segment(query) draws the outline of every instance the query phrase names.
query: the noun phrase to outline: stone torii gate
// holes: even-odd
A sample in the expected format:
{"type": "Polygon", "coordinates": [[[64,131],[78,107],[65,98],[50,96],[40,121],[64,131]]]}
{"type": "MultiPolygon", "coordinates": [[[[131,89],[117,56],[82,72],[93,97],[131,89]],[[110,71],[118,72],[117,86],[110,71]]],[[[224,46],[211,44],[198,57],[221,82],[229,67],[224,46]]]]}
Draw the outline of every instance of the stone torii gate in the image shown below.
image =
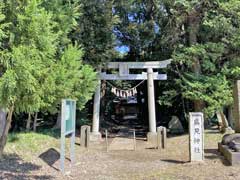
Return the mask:
{"type": "Polygon", "coordinates": [[[101,139],[101,134],[99,131],[100,108],[101,92],[101,80],[147,80],[148,90],[148,99],[149,121],[149,131],[147,135],[148,142],[149,141],[151,141],[156,138],[157,133],[156,132],[156,116],[155,107],[154,84],[154,80],[167,80],[167,75],[165,74],[158,74],[158,72],[154,72],[154,69],[158,69],[165,68],[171,63],[171,59],[163,61],[141,62],[109,62],[106,66],[107,69],[118,69],[120,73],[116,74],[108,74],[105,72],[99,72],[99,78],[98,83],[94,97],[93,117],[92,126],[91,140],[97,140],[101,139]],[[129,69],[147,69],[147,74],[146,72],[142,72],[142,74],[129,74],[129,69]]]}

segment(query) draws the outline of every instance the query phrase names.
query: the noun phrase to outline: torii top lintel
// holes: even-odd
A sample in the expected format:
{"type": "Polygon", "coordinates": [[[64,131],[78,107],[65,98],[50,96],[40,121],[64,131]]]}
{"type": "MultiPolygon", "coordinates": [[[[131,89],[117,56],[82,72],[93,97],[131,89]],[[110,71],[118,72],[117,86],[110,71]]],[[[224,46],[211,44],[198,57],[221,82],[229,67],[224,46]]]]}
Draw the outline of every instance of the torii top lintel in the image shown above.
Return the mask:
{"type": "MultiPolygon", "coordinates": [[[[147,74],[146,72],[142,72],[142,74],[129,74],[129,69],[150,69],[148,68],[155,69],[165,68],[171,63],[171,59],[163,61],[158,61],[138,62],[109,62],[106,66],[107,69],[119,69],[119,74],[106,74],[106,72],[100,72],[100,79],[103,80],[143,80],[147,79],[147,74]]],[[[165,74],[158,74],[158,72],[154,72],[153,75],[154,80],[165,80],[167,79],[167,75],[165,74]]]]}
{"type": "Polygon", "coordinates": [[[143,69],[152,68],[154,69],[165,68],[171,63],[171,59],[167,60],[161,61],[156,61],[140,62],[110,62],[105,66],[109,69],[116,69],[120,68],[121,64],[127,65],[129,69],[143,69]]]}

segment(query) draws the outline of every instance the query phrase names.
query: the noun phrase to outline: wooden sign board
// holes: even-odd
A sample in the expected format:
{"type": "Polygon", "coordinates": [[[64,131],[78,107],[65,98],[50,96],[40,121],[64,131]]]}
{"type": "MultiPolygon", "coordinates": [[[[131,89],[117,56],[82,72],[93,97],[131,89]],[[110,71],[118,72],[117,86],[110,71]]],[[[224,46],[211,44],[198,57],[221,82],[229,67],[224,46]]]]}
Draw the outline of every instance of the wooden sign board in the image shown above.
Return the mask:
{"type": "Polygon", "coordinates": [[[204,122],[203,113],[197,112],[193,112],[195,113],[190,113],[189,127],[190,135],[190,160],[191,162],[198,161],[203,161],[204,159],[204,122]]]}

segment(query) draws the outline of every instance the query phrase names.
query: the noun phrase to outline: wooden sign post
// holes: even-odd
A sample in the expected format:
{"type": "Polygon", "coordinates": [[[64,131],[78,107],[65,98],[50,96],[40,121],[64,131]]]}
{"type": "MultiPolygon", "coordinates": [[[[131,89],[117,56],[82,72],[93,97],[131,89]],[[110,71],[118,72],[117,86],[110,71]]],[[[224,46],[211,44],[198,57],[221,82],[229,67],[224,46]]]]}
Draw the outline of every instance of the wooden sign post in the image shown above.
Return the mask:
{"type": "Polygon", "coordinates": [[[70,154],[71,163],[73,163],[75,158],[75,148],[74,150],[75,142],[75,133],[76,115],[76,102],[75,100],[65,99],[63,100],[62,100],[61,119],[61,143],[60,162],[60,168],[61,172],[64,172],[65,151],[65,138],[67,135],[71,135],[71,139],[70,154]]]}
{"type": "Polygon", "coordinates": [[[198,161],[203,161],[204,159],[204,122],[203,113],[197,112],[193,112],[195,113],[190,113],[189,127],[190,135],[190,160],[191,162],[198,161]]]}

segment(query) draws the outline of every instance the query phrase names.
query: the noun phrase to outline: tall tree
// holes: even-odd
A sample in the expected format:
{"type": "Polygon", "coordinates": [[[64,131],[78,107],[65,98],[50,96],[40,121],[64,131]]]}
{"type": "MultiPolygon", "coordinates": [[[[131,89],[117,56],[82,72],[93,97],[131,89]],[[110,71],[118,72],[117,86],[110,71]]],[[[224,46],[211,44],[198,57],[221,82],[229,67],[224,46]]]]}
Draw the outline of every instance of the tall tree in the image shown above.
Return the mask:
{"type": "Polygon", "coordinates": [[[93,66],[97,68],[103,64],[113,59],[116,55],[115,48],[114,50],[115,44],[115,39],[113,33],[113,28],[114,24],[118,21],[118,18],[112,14],[113,0],[81,0],[81,17],[78,21],[78,27],[72,34],[72,40],[79,42],[82,46],[85,52],[83,59],[86,63],[92,64],[93,66]]]}
{"type": "Polygon", "coordinates": [[[175,42],[178,45],[175,49],[173,56],[174,62],[171,70],[175,77],[177,87],[182,90],[180,95],[179,91],[174,88],[175,93],[171,94],[179,95],[188,100],[192,101],[194,108],[189,107],[189,110],[201,111],[203,110],[207,116],[212,116],[216,110],[220,110],[232,102],[232,89],[230,76],[225,73],[228,72],[236,72],[238,68],[232,66],[239,53],[238,40],[234,37],[237,37],[239,32],[238,13],[239,2],[235,1],[228,1],[224,2],[218,1],[175,1],[169,5],[172,10],[172,13],[169,17],[175,22],[173,26],[178,27],[179,40],[175,42]]]}
{"type": "MultiPolygon", "coordinates": [[[[13,113],[22,113],[20,112],[33,113],[42,110],[51,111],[59,105],[62,98],[73,98],[78,100],[78,107],[81,108],[91,96],[95,86],[94,82],[96,77],[92,67],[87,65],[83,65],[81,60],[83,53],[82,49],[77,45],[72,45],[71,41],[67,39],[67,34],[75,27],[71,20],[67,29],[63,29],[60,21],[57,21],[52,11],[45,9],[45,1],[37,0],[29,0],[23,1],[11,0],[13,1],[1,2],[3,6],[2,13],[5,17],[0,28],[6,24],[7,28],[1,30],[7,35],[1,42],[1,66],[0,89],[0,106],[7,109],[7,118],[0,141],[0,157],[2,156],[4,147],[6,143],[9,129],[11,125],[13,113]],[[85,88],[79,87],[81,85],[85,88]]],[[[61,10],[61,5],[66,7],[64,2],[58,6],[61,10]]]]}
{"type": "Polygon", "coordinates": [[[153,0],[148,1],[142,0],[138,1],[134,0],[126,1],[128,0],[122,0],[118,1],[115,1],[114,6],[114,14],[119,17],[119,23],[116,24],[114,28],[114,32],[117,38],[118,46],[127,46],[129,50],[126,57],[124,57],[125,60],[134,61],[142,61],[159,60],[159,58],[164,59],[164,55],[161,55],[161,49],[159,49],[159,44],[161,37],[162,39],[160,26],[165,24],[165,18],[164,13],[161,9],[162,3],[161,1],[151,1],[153,0]]]}

